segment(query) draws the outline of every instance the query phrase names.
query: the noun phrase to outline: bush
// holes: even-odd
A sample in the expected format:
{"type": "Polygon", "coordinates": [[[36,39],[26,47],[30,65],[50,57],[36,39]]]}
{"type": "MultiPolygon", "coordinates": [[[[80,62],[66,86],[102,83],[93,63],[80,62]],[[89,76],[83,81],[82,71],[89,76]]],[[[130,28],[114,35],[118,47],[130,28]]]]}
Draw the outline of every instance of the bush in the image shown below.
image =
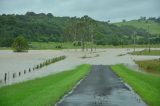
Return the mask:
{"type": "Polygon", "coordinates": [[[62,45],[58,45],[54,48],[61,49],[62,47],[62,45]]]}
{"type": "Polygon", "coordinates": [[[19,37],[15,38],[14,43],[13,41],[12,47],[15,52],[21,52],[28,51],[29,47],[29,46],[26,40],[23,36],[17,36],[19,37]]]}
{"type": "Polygon", "coordinates": [[[79,41],[74,41],[73,44],[73,46],[81,46],[81,42],[79,41]]]}

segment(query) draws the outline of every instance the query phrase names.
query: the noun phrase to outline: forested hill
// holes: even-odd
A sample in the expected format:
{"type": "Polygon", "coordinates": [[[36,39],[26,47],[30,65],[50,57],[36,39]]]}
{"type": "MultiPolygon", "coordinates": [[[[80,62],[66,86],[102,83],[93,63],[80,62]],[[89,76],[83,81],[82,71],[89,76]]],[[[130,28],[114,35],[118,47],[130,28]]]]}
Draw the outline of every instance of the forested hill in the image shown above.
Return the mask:
{"type": "MultiPolygon", "coordinates": [[[[67,28],[74,22],[80,20],[80,18],[72,17],[58,17],[54,16],[50,13],[46,14],[43,13],[37,14],[33,12],[28,12],[24,15],[0,15],[0,46],[11,46],[12,43],[15,37],[22,35],[31,42],[33,41],[44,42],[50,42],[50,41],[54,42],[58,42],[73,41],[73,37],[68,34],[68,30],[67,28]]],[[[145,29],[141,29],[131,26],[119,26],[105,22],[95,21],[96,23],[96,27],[94,30],[94,42],[97,44],[103,44],[101,45],[109,44],[114,45],[125,44],[129,44],[133,43],[133,33],[135,30],[138,37],[137,43],[146,43],[147,36],[148,34],[146,30],[145,29]]]]}

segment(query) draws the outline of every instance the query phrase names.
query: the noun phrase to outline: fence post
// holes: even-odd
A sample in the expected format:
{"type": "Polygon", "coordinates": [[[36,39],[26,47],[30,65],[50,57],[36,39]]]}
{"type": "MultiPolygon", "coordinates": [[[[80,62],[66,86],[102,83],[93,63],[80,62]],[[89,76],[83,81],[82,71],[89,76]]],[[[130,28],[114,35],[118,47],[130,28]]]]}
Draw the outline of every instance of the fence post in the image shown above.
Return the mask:
{"type": "Polygon", "coordinates": [[[15,72],[14,74],[13,72],[13,78],[17,77],[16,76],[15,72]]]}
{"type": "Polygon", "coordinates": [[[19,72],[19,76],[21,76],[21,72],[19,72]]]}
{"type": "Polygon", "coordinates": [[[8,73],[8,82],[9,80],[9,71],[8,73]]]}
{"type": "Polygon", "coordinates": [[[4,80],[6,84],[7,78],[7,73],[5,73],[5,75],[4,80]]]}
{"type": "Polygon", "coordinates": [[[26,70],[24,70],[24,74],[26,74],[26,70]]]}

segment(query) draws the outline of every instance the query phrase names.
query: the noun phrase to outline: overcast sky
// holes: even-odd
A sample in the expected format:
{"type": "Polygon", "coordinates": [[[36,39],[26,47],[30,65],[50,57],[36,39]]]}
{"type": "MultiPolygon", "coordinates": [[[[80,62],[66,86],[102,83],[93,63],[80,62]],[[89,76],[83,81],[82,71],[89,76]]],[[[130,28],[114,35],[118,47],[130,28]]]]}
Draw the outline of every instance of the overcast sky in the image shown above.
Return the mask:
{"type": "Polygon", "coordinates": [[[160,16],[160,0],[0,0],[0,14],[4,14],[2,13],[9,14],[24,14],[28,11],[32,11],[36,13],[41,13],[39,12],[47,13],[51,13],[56,16],[75,16],[79,17],[85,15],[87,15],[97,20],[105,21],[110,20],[113,22],[117,21],[121,21],[123,19],[129,20],[138,18],[141,16],[154,17],[152,16],[156,17],[160,16]]]}

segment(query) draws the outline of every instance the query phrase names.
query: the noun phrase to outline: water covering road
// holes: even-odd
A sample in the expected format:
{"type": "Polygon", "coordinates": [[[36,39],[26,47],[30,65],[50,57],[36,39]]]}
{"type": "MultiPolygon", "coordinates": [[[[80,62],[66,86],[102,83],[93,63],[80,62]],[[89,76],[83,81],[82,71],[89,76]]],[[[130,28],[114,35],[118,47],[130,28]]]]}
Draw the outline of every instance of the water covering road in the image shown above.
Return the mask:
{"type": "Polygon", "coordinates": [[[71,92],[67,95],[59,102],[58,101],[57,106],[146,106],[146,105],[140,98],[137,94],[136,94],[124,84],[118,76],[112,71],[111,70],[109,66],[101,65],[94,65],[92,68],[92,69],[88,76],[81,81],[73,90],[72,92],[71,92]]]}

